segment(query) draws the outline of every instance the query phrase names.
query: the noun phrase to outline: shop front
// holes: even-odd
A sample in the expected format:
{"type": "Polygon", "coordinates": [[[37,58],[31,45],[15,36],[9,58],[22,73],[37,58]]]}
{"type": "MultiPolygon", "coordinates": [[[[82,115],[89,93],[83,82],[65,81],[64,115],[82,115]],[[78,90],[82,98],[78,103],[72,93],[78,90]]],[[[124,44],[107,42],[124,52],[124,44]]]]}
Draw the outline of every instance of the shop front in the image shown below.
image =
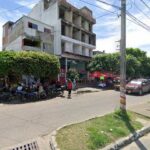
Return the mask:
{"type": "Polygon", "coordinates": [[[67,76],[67,72],[70,70],[74,70],[78,72],[79,74],[79,80],[81,81],[86,80],[88,79],[88,75],[87,66],[88,62],[80,60],[71,59],[67,58],[61,58],[60,60],[61,68],[60,73],[60,77],[59,77],[62,82],[65,80],[66,80],[67,76]]]}

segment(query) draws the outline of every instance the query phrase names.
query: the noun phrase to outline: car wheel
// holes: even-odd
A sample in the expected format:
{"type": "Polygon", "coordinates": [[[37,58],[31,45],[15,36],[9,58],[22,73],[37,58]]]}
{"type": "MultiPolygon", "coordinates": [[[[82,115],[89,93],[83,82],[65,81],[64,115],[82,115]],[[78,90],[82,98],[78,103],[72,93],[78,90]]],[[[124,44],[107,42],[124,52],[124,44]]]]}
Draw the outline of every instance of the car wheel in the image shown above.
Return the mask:
{"type": "Polygon", "coordinates": [[[144,94],[143,93],[142,88],[139,92],[139,94],[140,96],[144,94]]]}

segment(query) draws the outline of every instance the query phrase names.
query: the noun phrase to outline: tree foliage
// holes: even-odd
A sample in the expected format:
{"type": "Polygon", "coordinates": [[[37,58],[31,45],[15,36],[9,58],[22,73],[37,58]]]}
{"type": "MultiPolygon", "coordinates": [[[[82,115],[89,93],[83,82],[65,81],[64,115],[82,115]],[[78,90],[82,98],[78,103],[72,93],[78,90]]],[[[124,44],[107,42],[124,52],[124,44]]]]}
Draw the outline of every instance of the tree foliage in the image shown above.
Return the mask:
{"type": "MultiPolygon", "coordinates": [[[[147,58],[146,52],[143,51],[137,48],[127,48],[126,51],[127,70],[127,77],[132,77],[130,78],[137,77],[146,77],[150,76],[150,59],[148,56],[147,58]]],[[[118,53],[113,53],[111,54],[99,54],[95,56],[89,64],[88,67],[91,72],[96,71],[107,71],[117,73],[119,74],[120,66],[120,54],[118,53]]]]}
{"type": "Polygon", "coordinates": [[[74,69],[70,69],[67,73],[67,77],[73,81],[75,78],[75,80],[79,80],[79,73],[74,69]]]}
{"type": "Polygon", "coordinates": [[[11,51],[3,51],[1,52],[0,53],[0,75],[5,76],[7,76],[13,73],[19,75],[33,75],[36,77],[47,77],[51,76],[53,77],[58,75],[60,66],[58,58],[55,56],[47,54],[43,52],[24,51],[19,52],[11,51]]]}

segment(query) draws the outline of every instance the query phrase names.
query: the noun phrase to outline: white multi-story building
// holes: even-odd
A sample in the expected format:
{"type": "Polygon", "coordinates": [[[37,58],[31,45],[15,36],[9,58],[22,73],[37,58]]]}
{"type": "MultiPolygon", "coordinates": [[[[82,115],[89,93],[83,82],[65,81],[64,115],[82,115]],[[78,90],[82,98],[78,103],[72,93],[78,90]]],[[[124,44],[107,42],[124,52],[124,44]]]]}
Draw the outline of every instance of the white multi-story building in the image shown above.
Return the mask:
{"type": "MultiPolygon", "coordinates": [[[[24,40],[27,33],[31,34],[33,32],[34,36],[30,36],[39,39],[39,44],[35,42],[34,45],[36,45],[34,50],[36,50],[39,45],[38,49],[42,50],[46,47],[48,49],[50,48],[49,52],[51,52],[56,55],[59,56],[61,64],[62,75],[65,75],[68,69],[73,68],[77,69],[81,76],[86,78],[87,76],[86,68],[87,62],[91,59],[93,52],[92,52],[95,47],[96,36],[93,32],[93,26],[96,22],[94,18],[91,10],[86,7],[79,9],[67,2],[67,0],[41,0],[31,11],[28,15],[28,17],[23,17],[20,21],[18,21],[14,24],[10,22],[4,25],[3,44],[3,49],[14,49],[18,50],[22,49],[25,50],[29,49],[32,50],[33,44],[25,40],[25,42],[20,38],[23,34],[24,40]],[[23,33],[18,33],[20,36],[16,38],[11,39],[7,38],[8,36],[7,28],[11,27],[11,34],[16,31],[18,32],[19,28],[14,26],[17,26],[17,22],[21,22],[21,20],[24,20],[23,18],[27,19],[24,23],[26,27],[24,28],[23,33]],[[21,45],[16,48],[14,47],[16,39],[19,44],[21,45]],[[28,20],[28,19],[32,19],[29,21],[33,24],[31,26],[28,20]],[[41,37],[44,37],[45,33],[46,35],[43,41],[41,37]],[[28,43],[28,45],[24,45],[24,43],[28,43]],[[47,46],[43,46],[46,42],[47,46]],[[51,34],[49,36],[49,29],[51,34]],[[46,28],[46,33],[44,28],[46,28]],[[34,31],[31,32],[31,30],[35,30],[34,31]],[[23,45],[25,46],[23,49],[23,45]],[[40,27],[42,28],[41,31],[40,27]],[[32,26],[32,28],[29,27],[32,26]],[[39,32],[40,31],[40,35],[39,32]]],[[[21,29],[21,24],[20,27],[21,29]]]]}

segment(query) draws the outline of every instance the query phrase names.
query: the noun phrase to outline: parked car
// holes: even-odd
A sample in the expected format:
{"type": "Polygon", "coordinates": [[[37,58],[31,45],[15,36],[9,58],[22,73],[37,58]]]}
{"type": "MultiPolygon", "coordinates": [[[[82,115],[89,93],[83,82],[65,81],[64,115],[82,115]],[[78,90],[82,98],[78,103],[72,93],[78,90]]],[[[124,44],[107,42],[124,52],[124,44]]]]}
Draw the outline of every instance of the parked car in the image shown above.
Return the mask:
{"type": "Polygon", "coordinates": [[[150,92],[150,81],[146,79],[135,79],[137,80],[133,80],[129,82],[126,86],[126,91],[128,94],[135,93],[140,94],[138,95],[143,95],[143,93],[145,93],[150,92]]]}

